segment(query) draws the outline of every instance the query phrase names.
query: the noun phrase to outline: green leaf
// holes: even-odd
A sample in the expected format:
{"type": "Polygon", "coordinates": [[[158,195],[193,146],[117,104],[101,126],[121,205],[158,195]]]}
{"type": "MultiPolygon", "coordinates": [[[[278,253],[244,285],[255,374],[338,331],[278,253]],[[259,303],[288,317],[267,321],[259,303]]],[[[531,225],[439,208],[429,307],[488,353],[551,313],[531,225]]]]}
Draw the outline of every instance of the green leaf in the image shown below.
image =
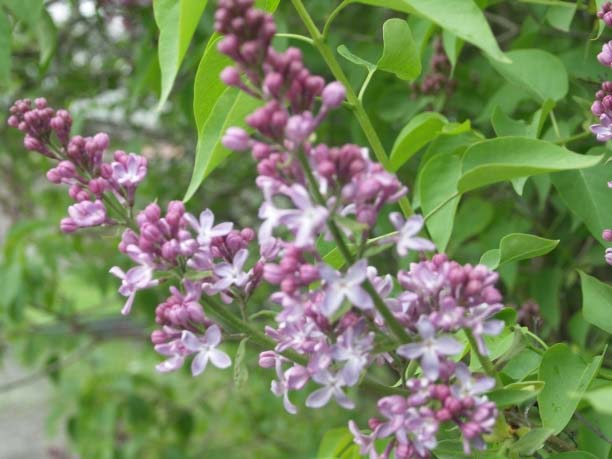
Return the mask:
{"type": "Polygon", "coordinates": [[[552,435],[553,433],[552,429],[546,428],[536,428],[529,431],[510,447],[510,452],[523,455],[532,455],[536,451],[542,448],[546,439],[552,435]]]}
{"type": "Polygon", "coordinates": [[[244,125],[244,117],[253,111],[261,102],[234,88],[228,88],[219,99],[213,109],[211,114],[203,125],[199,134],[194,167],[190,183],[184,197],[185,202],[191,198],[204,180],[230,153],[220,142],[227,128],[234,125],[244,125]]]}
{"type": "Polygon", "coordinates": [[[464,45],[464,41],[459,38],[455,35],[447,30],[443,30],[442,39],[444,50],[451,64],[451,77],[456,66],[458,58],[464,45]]]}
{"type": "Polygon", "coordinates": [[[161,73],[161,93],[158,108],[164,105],[170,93],[179,69],[204,10],[207,4],[207,0],[154,0],[153,5],[154,15],[159,31],[158,54],[161,73]]]}
{"type": "Polygon", "coordinates": [[[414,116],[400,132],[394,143],[390,156],[390,170],[396,171],[424,146],[438,136],[448,121],[444,116],[434,112],[425,112],[414,116]]]}
{"type": "Polygon", "coordinates": [[[550,25],[567,33],[570,29],[570,26],[576,12],[577,7],[577,3],[565,2],[561,5],[556,5],[550,6],[546,14],[546,18],[550,25]]]}
{"type": "Polygon", "coordinates": [[[0,84],[9,82],[11,70],[11,37],[12,29],[9,21],[5,13],[0,8],[0,84]]]}
{"type": "Polygon", "coordinates": [[[445,0],[348,0],[352,3],[361,3],[391,9],[410,14],[415,13],[430,20],[442,28],[471,43],[496,60],[508,63],[508,59],[500,49],[483,13],[473,0],[455,0],[451,1],[445,0]]]}
{"type": "Polygon", "coordinates": [[[329,430],[324,435],[317,454],[316,459],[338,459],[340,455],[346,449],[353,444],[353,436],[347,428],[343,427],[329,430]]]}
{"type": "Polygon", "coordinates": [[[491,61],[494,68],[510,82],[520,86],[541,102],[550,99],[557,101],[564,98],[568,91],[568,77],[566,69],[561,60],[552,54],[540,49],[521,49],[507,52],[506,55],[511,59],[512,63],[504,63],[497,61],[491,61]]]}
{"type": "Polygon", "coordinates": [[[353,53],[344,45],[340,45],[336,48],[339,55],[340,55],[348,61],[359,66],[364,66],[369,72],[376,71],[376,65],[358,56],[353,53]]]}
{"type": "Polygon", "coordinates": [[[602,238],[602,230],[606,228],[612,228],[612,214],[609,210],[611,192],[607,185],[608,180],[612,177],[612,164],[607,162],[595,168],[564,172],[551,175],[552,182],[569,209],[576,215],[582,219],[592,235],[603,244],[608,244],[602,238]]]}
{"type": "Polygon", "coordinates": [[[234,362],[234,369],[233,374],[234,384],[237,389],[241,389],[246,383],[248,379],[249,374],[248,369],[245,362],[246,344],[249,339],[248,336],[240,341],[235,357],[234,362]]]}
{"type": "Polygon", "coordinates": [[[221,71],[232,62],[230,58],[220,53],[217,49],[217,44],[223,38],[215,33],[210,39],[202,56],[195,76],[194,87],[193,110],[197,128],[199,133],[210,115],[216,103],[227,87],[221,80],[219,76],[221,71]]]}
{"type": "Polygon", "coordinates": [[[518,136],[527,137],[529,127],[523,120],[516,120],[510,117],[498,106],[496,106],[491,116],[491,123],[497,136],[518,136]]]}
{"type": "Polygon", "coordinates": [[[570,420],[586,390],[599,370],[603,357],[598,355],[587,365],[581,357],[573,353],[567,344],[559,343],[549,348],[544,355],[540,366],[538,379],[546,384],[537,397],[542,422],[544,427],[552,429],[554,434],[561,432],[570,420]]]}
{"type": "Polygon", "coordinates": [[[427,228],[438,251],[443,252],[447,245],[452,232],[455,214],[460,199],[459,195],[453,198],[456,193],[456,184],[461,172],[461,161],[456,155],[437,155],[426,163],[419,175],[419,192],[423,214],[427,215],[435,209],[437,210],[426,221],[427,228]]]}
{"type": "Polygon", "coordinates": [[[494,270],[503,265],[511,262],[534,258],[548,253],[554,249],[558,244],[560,240],[551,240],[528,234],[514,233],[501,238],[499,249],[493,249],[486,252],[481,258],[480,263],[485,265],[494,270]]]}
{"type": "Polygon", "coordinates": [[[602,157],[576,154],[564,148],[543,140],[531,139],[520,137],[503,137],[479,142],[468,148],[464,155],[462,169],[462,176],[458,183],[458,191],[464,192],[495,183],[516,178],[551,172],[591,167],[599,163],[602,157]]]}
{"type": "Polygon", "coordinates": [[[52,19],[46,10],[43,10],[42,16],[36,27],[36,35],[40,51],[40,55],[39,64],[41,69],[45,70],[50,62],[55,52],[57,45],[57,29],[52,19]]]}
{"type": "Polygon", "coordinates": [[[606,414],[612,414],[612,385],[607,385],[588,392],[584,396],[585,400],[587,400],[596,411],[606,414]]]}
{"type": "Polygon", "coordinates": [[[487,393],[487,397],[494,402],[495,402],[498,408],[509,406],[519,405],[530,399],[535,398],[544,386],[544,382],[540,381],[527,381],[525,382],[519,382],[510,384],[501,389],[497,389],[487,393]]]}
{"type": "Polygon", "coordinates": [[[43,4],[43,0],[2,0],[0,3],[3,3],[12,13],[16,18],[24,22],[31,28],[35,28],[41,16],[43,4]]]}
{"type": "Polygon", "coordinates": [[[377,63],[377,68],[381,70],[393,73],[399,78],[403,80],[413,80],[417,78],[421,72],[421,66],[420,53],[412,36],[410,28],[406,21],[398,18],[394,18],[386,21],[383,26],[383,36],[384,46],[382,55],[377,63]]]}
{"type": "Polygon", "coordinates": [[[582,309],[584,319],[608,333],[612,334],[612,287],[605,283],[579,270],[581,281],[583,303],[582,301],[582,309]]]}

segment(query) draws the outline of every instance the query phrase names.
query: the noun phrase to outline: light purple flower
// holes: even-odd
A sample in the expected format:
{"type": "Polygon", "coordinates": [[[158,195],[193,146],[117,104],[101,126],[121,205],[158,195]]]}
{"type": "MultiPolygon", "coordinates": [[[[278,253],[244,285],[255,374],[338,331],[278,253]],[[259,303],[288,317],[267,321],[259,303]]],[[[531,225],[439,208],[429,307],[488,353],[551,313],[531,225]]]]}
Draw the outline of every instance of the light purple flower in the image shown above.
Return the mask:
{"type": "Polygon", "coordinates": [[[191,369],[193,377],[201,374],[205,369],[209,360],[216,367],[222,369],[229,367],[231,364],[231,358],[223,351],[216,349],[221,341],[221,331],[217,325],[213,325],[208,328],[203,336],[199,337],[187,330],[183,331],[181,341],[189,351],[197,353],[192,362],[191,369]]]}
{"type": "Polygon", "coordinates": [[[504,307],[500,304],[491,305],[483,303],[468,310],[468,315],[464,319],[464,326],[470,329],[477,343],[479,352],[484,355],[488,355],[488,351],[482,335],[495,336],[501,333],[506,323],[501,320],[494,319],[488,320],[504,307]]]}
{"type": "Polygon", "coordinates": [[[468,367],[460,361],[456,367],[455,374],[457,381],[457,383],[451,387],[451,392],[455,398],[462,398],[478,396],[483,394],[489,391],[495,387],[495,380],[492,378],[484,376],[477,379],[474,378],[468,367]]]}
{"type": "Polygon", "coordinates": [[[343,334],[338,337],[337,343],[332,348],[332,356],[335,361],[346,362],[342,370],[343,377],[349,386],[356,384],[362,371],[368,362],[369,354],[373,347],[374,336],[374,332],[366,333],[363,321],[346,329],[343,334]]]}
{"type": "Polygon", "coordinates": [[[185,220],[191,225],[194,230],[198,233],[197,238],[197,243],[208,246],[213,238],[227,235],[233,229],[233,223],[229,222],[224,222],[214,226],[214,214],[210,209],[206,209],[200,214],[199,221],[192,215],[187,212],[184,216],[185,220]]]}
{"type": "Polygon", "coordinates": [[[166,343],[155,345],[155,351],[169,358],[156,366],[156,370],[163,373],[175,371],[184,365],[185,357],[190,354],[190,352],[183,343],[180,338],[178,338],[166,343]]]}
{"type": "Polygon", "coordinates": [[[351,419],[348,424],[349,429],[352,434],[354,438],[354,443],[360,447],[360,454],[363,455],[368,454],[370,459],[378,459],[378,454],[375,448],[375,444],[374,443],[377,437],[377,430],[375,429],[370,435],[366,435],[361,432],[358,427],[356,423],[351,419]]]}
{"type": "Polygon", "coordinates": [[[424,221],[422,215],[412,215],[406,221],[400,213],[394,212],[389,215],[389,219],[399,232],[395,238],[397,246],[397,251],[400,256],[406,256],[410,250],[419,251],[433,251],[436,249],[434,244],[430,241],[424,238],[415,236],[420,232],[424,225],[424,221]]]}
{"type": "Polygon", "coordinates": [[[89,227],[101,225],[105,222],[107,218],[105,206],[102,201],[98,200],[94,201],[83,201],[68,207],[68,214],[73,222],[80,227],[89,227]]]}
{"type": "Polygon", "coordinates": [[[277,356],[275,366],[278,379],[271,382],[271,390],[274,395],[278,397],[283,397],[283,405],[286,411],[291,414],[297,414],[297,409],[293,403],[289,399],[288,394],[289,390],[299,390],[308,382],[309,376],[306,368],[298,365],[296,365],[283,372],[282,365],[285,359],[277,356]]]}
{"type": "Polygon", "coordinates": [[[591,132],[595,134],[598,141],[605,142],[612,139],[612,119],[605,113],[600,116],[600,124],[595,124],[590,126],[591,132]]]}
{"type": "Polygon", "coordinates": [[[397,350],[398,354],[409,359],[415,359],[421,356],[421,365],[424,375],[429,379],[433,381],[437,379],[439,372],[440,356],[451,355],[457,354],[463,349],[463,345],[453,338],[448,336],[435,337],[435,329],[431,322],[426,318],[422,317],[417,324],[418,331],[423,340],[418,343],[411,343],[400,346],[397,350]]]}
{"type": "Polygon", "coordinates": [[[231,285],[235,285],[238,287],[243,287],[248,280],[248,275],[243,269],[248,256],[248,249],[240,249],[235,255],[232,263],[220,263],[213,268],[214,274],[220,278],[213,285],[214,291],[219,292],[228,289],[231,285]]]}
{"type": "Polygon", "coordinates": [[[340,307],[346,297],[353,305],[365,310],[373,308],[373,303],[371,298],[361,285],[367,279],[367,260],[363,259],[358,261],[352,266],[348,270],[344,277],[336,271],[327,265],[321,265],[320,269],[321,277],[326,283],[325,297],[321,306],[322,313],[329,317],[333,315],[340,307]]]}
{"type": "Polygon", "coordinates": [[[309,196],[307,191],[303,186],[294,184],[287,193],[297,208],[280,219],[283,223],[295,233],[295,239],[294,244],[300,248],[313,246],[318,233],[324,226],[329,215],[328,211],[325,207],[313,204],[309,196]]]}
{"type": "Polygon", "coordinates": [[[138,185],[145,177],[147,173],[147,161],[145,157],[131,153],[127,157],[125,161],[121,162],[116,161],[111,163],[112,172],[112,176],[119,184],[128,188],[132,188],[138,185]]]}
{"type": "Polygon", "coordinates": [[[129,314],[137,291],[157,286],[159,282],[157,279],[153,279],[153,271],[151,267],[143,265],[131,268],[126,273],[117,266],[111,268],[109,272],[122,280],[122,284],[119,289],[119,293],[128,298],[121,312],[124,315],[129,314]]]}
{"type": "Polygon", "coordinates": [[[306,401],[306,406],[313,408],[319,408],[327,404],[332,397],[341,406],[347,409],[354,409],[354,402],[347,397],[342,388],[348,385],[341,373],[333,374],[327,370],[324,370],[313,375],[312,380],[324,386],[310,394],[306,401]]]}

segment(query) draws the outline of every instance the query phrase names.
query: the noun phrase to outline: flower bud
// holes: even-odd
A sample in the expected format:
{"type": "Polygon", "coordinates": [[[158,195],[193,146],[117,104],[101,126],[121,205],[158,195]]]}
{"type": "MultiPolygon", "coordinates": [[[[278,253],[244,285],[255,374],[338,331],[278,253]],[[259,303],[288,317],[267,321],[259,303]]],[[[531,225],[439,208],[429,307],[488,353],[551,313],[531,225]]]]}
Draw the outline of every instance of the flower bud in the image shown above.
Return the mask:
{"type": "Polygon", "coordinates": [[[339,82],[336,81],[329,84],[324,88],[321,96],[323,105],[330,109],[334,109],[339,107],[345,99],[346,93],[344,86],[339,82]]]}

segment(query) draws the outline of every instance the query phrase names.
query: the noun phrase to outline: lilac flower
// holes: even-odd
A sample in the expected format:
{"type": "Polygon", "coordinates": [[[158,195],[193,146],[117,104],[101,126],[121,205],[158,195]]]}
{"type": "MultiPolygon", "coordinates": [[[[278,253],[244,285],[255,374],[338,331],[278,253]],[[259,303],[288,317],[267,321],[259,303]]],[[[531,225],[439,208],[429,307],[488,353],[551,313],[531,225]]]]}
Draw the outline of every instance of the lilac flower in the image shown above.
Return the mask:
{"type": "Polygon", "coordinates": [[[432,381],[438,379],[439,371],[440,356],[453,355],[458,353],[463,349],[463,345],[450,336],[435,337],[435,329],[431,322],[423,316],[417,324],[418,331],[424,341],[417,343],[411,343],[400,346],[397,350],[398,354],[409,359],[413,359],[421,357],[421,365],[425,376],[432,381]]]}
{"type": "Polygon", "coordinates": [[[216,348],[221,341],[221,331],[217,325],[213,325],[208,328],[203,336],[199,337],[187,330],[183,331],[181,338],[182,342],[189,351],[197,353],[192,362],[191,369],[193,377],[201,374],[205,369],[209,360],[216,367],[222,369],[229,367],[231,364],[231,359],[226,353],[216,348]]]}
{"type": "Polygon", "coordinates": [[[354,409],[354,403],[347,397],[342,388],[349,385],[344,379],[342,374],[340,373],[333,374],[327,370],[322,371],[314,374],[312,379],[316,382],[324,386],[310,394],[306,401],[306,406],[313,408],[319,408],[327,404],[330,400],[332,396],[339,405],[347,409],[354,409]]]}
{"type": "Polygon", "coordinates": [[[605,113],[600,116],[600,124],[595,124],[590,126],[591,132],[595,134],[598,141],[605,142],[612,139],[612,118],[605,113]]]}
{"type": "Polygon", "coordinates": [[[375,429],[370,435],[366,435],[361,432],[355,422],[352,419],[348,424],[349,429],[352,434],[354,438],[354,442],[360,447],[360,454],[363,455],[369,454],[369,459],[378,459],[378,454],[375,448],[375,441],[377,437],[377,430],[375,429]]]}
{"type": "Polygon", "coordinates": [[[248,274],[243,271],[243,268],[248,256],[248,250],[244,249],[240,249],[235,255],[232,263],[222,263],[215,266],[213,270],[215,274],[219,279],[213,285],[213,290],[219,292],[228,289],[231,285],[235,285],[238,287],[243,287],[248,280],[248,274]]]}
{"type": "Polygon", "coordinates": [[[158,285],[159,281],[152,278],[153,274],[153,268],[143,265],[131,268],[126,273],[117,266],[111,268],[109,272],[122,280],[122,284],[119,289],[119,293],[128,298],[121,312],[124,315],[129,314],[137,291],[153,287],[158,285]]]}
{"type": "Polygon", "coordinates": [[[296,233],[294,244],[298,247],[310,247],[314,245],[315,237],[325,224],[329,214],[328,210],[324,207],[313,204],[309,196],[307,191],[303,186],[295,184],[286,192],[298,209],[288,213],[280,220],[289,228],[296,233]]]}
{"type": "Polygon", "coordinates": [[[322,265],[320,268],[321,277],[326,283],[325,297],[321,307],[321,312],[328,317],[331,317],[340,307],[346,297],[353,305],[365,310],[373,308],[373,303],[371,298],[361,285],[367,279],[367,260],[363,259],[358,261],[352,266],[348,270],[344,277],[327,265],[322,265]]]}
{"type": "Polygon", "coordinates": [[[119,184],[124,186],[127,188],[132,188],[137,186],[145,177],[147,173],[147,161],[145,157],[131,153],[121,162],[116,161],[111,164],[113,177],[119,184]]]}
{"type": "Polygon", "coordinates": [[[363,369],[368,362],[369,354],[373,347],[374,333],[363,333],[367,330],[363,321],[355,325],[347,328],[342,335],[338,337],[337,344],[332,347],[332,356],[335,361],[346,362],[342,370],[343,379],[350,385],[356,384],[363,369]]]}
{"type": "Polygon", "coordinates": [[[180,337],[166,343],[155,345],[155,351],[169,358],[156,366],[157,371],[164,373],[174,371],[180,368],[184,363],[186,356],[191,353],[185,346],[180,337]]]}
{"type": "Polygon", "coordinates": [[[460,361],[456,366],[455,375],[457,379],[457,383],[451,387],[451,391],[454,397],[461,398],[471,397],[481,395],[489,391],[495,387],[495,380],[492,378],[483,376],[478,379],[474,378],[467,366],[460,361]]]}
{"type": "Polygon", "coordinates": [[[405,220],[400,213],[394,212],[389,215],[389,218],[398,231],[398,234],[395,238],[397,245],[397,251],[400,256],[406,256],[409,250],[420,251],[431,251],[435,250],[435,245],[429,240],[416,236],[421,230],[424,224],[423,216],[418,215],[414,215],[405,220]]]}
{"type": "Polygon", "coordinates": [[[199,221],[192,215],[187,212],[184,216],[185,220],[191,225],[194,230],[198,233],[197,238],[198,243],[208,246],[213,238],[227,235],[233,229],[233,223],[229,222],[224,222],[214,226],[214,215],[210,209],[206,209],[200,214],[199,221]]]}
{"type": "Polygon", "coordinates": [[[295,406],[290,400],[288,396],[289,390],[297,390],[303,388],[308,381],[309,375],[305,367],[296,365],[283,372],[282,368],[282,364],[285,359],[277,356],[276,359],[275,366],[278,379],[271,382],[271,392],[278,397],[283,397],[283,405],[286,411],[291,414],[296,414],[297,410],[295,406]]]}
{"type": "Polygon", "coordinates": [[[484,355],[488,355],[488,350],[483,339],[483,335],[496,336],[503,330],[505,323],[501,320],[489,319],[502,309],[502,305],[490,305],[486,303],[483,303],[470,309],[469,314],[464,320],[464,326],[470,329],[478,345],[478,351],[484,355]]]}
{"type": "Polygon", "coordinates": [[[72,221],[79,227],[89,227],[101,225],[107,220],[106,209],[102,201],[99,200],[93,201],[86,200],[72,205],[68,209],[68,213],[72,221]]]}

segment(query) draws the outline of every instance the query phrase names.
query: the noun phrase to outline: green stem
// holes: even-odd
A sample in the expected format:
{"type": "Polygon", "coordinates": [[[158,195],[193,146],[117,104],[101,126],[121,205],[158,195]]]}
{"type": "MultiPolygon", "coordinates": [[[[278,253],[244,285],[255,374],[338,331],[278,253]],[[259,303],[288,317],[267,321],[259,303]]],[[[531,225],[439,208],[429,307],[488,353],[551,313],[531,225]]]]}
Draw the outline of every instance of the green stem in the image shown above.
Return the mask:
{"type": "Polygon", "coordinates": [[[362,101],[366,91],[371,79],[376,71],[375,67],[374,69],[370,70],[367,75],[361,87],[358,95],[358,99],[361,104],[362,101]]]}
{"type": "Polygon", "coordinates": [[[313,45],[313,40],[310,38],[303,35],[288,33],[276,33],[276,37],[287,38],[305,42],[311,45],[313,45]]]}
{"type": "Polygon", "coordinates": [[[499,388],[504,387],[500,377],[491,361],[488,356],[484,355],[479,352],[478,345],[475,338],[470,330],[464,329],[466,335],[470,344],[471,348],[476,355],[479,362],[484,370],[489,376],[494,378],[496,382],[496,387],[499,388]]]}
{"type": "Polygon", "coordinates": [[[558,140],[553,143],[558,144],[560,144],[561,145],[585,138],[587,138],[594,134],[590,133],[592,132],[584,131],[586,132],[579,133],[564,139],[558,140]]]}
{"type": "Polygon", "coordinates": [[[332,12],[329,16],[324,26],[322,34],[323,39],[327,39],[331,25],[334,20],[338,15],[350,2],[346,0],[343,0],[332,12]]]}
{"type": "MultiPolygon", "coordinates": [[[[349,105],[352,109],[377,159],[386,169],[390,169],[389,159],[381,142],[368,115],[335,56],[332,50],[325,41],[325,37],[323,36],[305,8],[301,0],[290,0],[312,38],[314,45],[321,55],[335,78],[345,87],[347,100],[349,105]]],[[[399,201],[400,208],[406,217],[414,213],[412,208],[408,199],[404,196],[399,201]]]]}

